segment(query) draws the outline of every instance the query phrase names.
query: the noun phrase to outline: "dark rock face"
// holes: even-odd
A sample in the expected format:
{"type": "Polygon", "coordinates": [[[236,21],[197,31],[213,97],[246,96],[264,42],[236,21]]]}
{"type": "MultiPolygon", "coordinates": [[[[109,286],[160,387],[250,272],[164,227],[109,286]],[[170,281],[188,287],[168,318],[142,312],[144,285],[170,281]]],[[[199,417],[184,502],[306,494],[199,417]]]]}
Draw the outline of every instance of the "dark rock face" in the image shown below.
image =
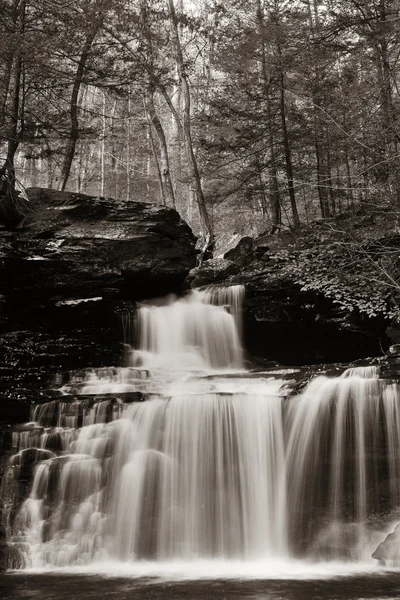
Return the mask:
{"type": "Polygon", "coordinates": [[[1,280],[6,289],[0,287],[0,293],[9,295],[10,288],[18,293],[22,277],[29,283],[30,296],[43,298],[45,291],[55,303],[70,299],[114,296],[115,290],[123,291],[131,298],[137,299],[167,292],[179,286],[195,262],[195,239],[190,229],[173,209],[140,203],[124,201],[39,189],[27,189],[28,194],[36,208],[29,213],[21,224],[20,232],[3,233],[1,237],[1,280]]]}
{"type": "Polygon", "coordinates": [[[274,282],[269,285],[267,281],[245,276],[242,280],[246,286],[245,317],[245,345],[254,356],[265,356],[287,365],[299,365],[323,363],[350,362],[360,358],[382,355],[382,346],[387,348],[388,340],[385,332],[386,324],[383,319],[375,319],[363,318],[358,315],[343,313],[328,299],[314,292],[302,292],[297,285],[289,281],[274,282]]]}
{"type": "Polygon", "coordinates": [[[49,376],[64,370],[122,363],[123,341],[122,315],[133,312],[135,301],[181,290],[185,277],[196,262],[195,237],[176,211],[160,206],[40,189],[27,189],[31,208],[14,231],[0,230],[0,422],[28,421],[29,402],[40,401],[49,376]]]}
{"type": "Polygon", "coordinates": [[[279,266],[271,259],[266,241],[262,238],[256,240],[245,237],[221,259],[207,261],[189,273],[187,281],[192,287],[212,285],[223,285],[244,284],[246,289],[244,325],[245,347],[254,358],[273,360],[285,365],[301,365],[323,363],[350,362],[360,358],[381,355],[390,344],[387,330],[389,323],[382,318],[365,318],[356,311],[346,312],[331,300],[314,291],[301,291],[300,286],[279,274],[279,266]]]}

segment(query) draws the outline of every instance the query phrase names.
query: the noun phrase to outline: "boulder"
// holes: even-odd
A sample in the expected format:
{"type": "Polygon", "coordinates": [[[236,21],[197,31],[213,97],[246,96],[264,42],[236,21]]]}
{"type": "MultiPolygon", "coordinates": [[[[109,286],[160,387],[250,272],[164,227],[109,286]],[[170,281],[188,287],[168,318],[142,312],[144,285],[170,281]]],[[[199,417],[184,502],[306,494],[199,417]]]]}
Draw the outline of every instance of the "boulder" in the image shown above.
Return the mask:
{"type": "Polygon", "coordinates": [[[372,558],[376,559],[382,564],[390,566],[398,566],[400,563],[400,523],[386,538],[377,548],[372,555],[372,558]]]}
{"type": "Polygon", "coordinates": [[[254,239],[250,236],[246,236],[241,238],[237,245],[233,248],[229,250],[224,254],[224,258],[233,262],[238,265],[243,266],[249,265],[253,261],[255,257],[256,243],[254,239]]]}
{"type": "Polygon", "coordinates": [[[229,260],[224,258],[216,258],[205,261],[201,266],[194,268],[188,277],[187,282],[193,287],[201,287],[205,285],[217,284],[240,272],[240,266],[229,260]]]}
{"type": "Polygon", "coordinates": [[[117,290],[136,300],[169,292],[179,287],[189,271],[195,264],[195,238],[190,229],[174,209],[142,203],[101,198],[37,188],[27,189],[33,207],[21,223],[18,232],[2,232],[0,236],[0,294],[17,296],[23,290],[28,290],[31,297],[43,300],[46,293],[53,303],[80,302],[113,296],[117,290]]]}

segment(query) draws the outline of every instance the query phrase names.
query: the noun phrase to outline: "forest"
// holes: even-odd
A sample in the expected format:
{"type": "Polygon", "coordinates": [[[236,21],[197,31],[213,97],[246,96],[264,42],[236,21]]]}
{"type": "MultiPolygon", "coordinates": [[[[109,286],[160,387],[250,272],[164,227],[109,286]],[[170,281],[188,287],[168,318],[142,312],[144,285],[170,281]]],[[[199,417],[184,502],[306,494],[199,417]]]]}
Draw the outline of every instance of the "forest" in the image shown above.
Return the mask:
{"type": "Polygon", "coordinates": [[[366,313],[385,312],[392,317],[397,311],[397,302],[387,309],[387,296],[380,297],[382,285],[392,295],[399,292],[397,235],[400,205],[399,134],[400,107],[397,71],[400,54],[400,8],[396,0],[102,0],[0,0],[0,168],[2,193],[11,195],[16,212],[24,213],[24,187],[37,186],[168,205],[177,209],[197,234],[223,248],[243,235],[275,234],[275,243],[286,252],[291,244],[315,248],[315,241],[328,244],[293,267],[301,283],[340,297],[339,284],[324,282],[321,269],[309,278],[307,274],[321,255],[324,266],[340,255],[339,279],[343,278],[343,265],[365,263],[366,271],[357,282],[368,289],[372,278],[379,289],[379,298],[373,305],[358,303],[366,313]],[[379,237],[372,254],[364,242],[379,237]],[[355,227],[363,231],[354,237],[355,227]]]}

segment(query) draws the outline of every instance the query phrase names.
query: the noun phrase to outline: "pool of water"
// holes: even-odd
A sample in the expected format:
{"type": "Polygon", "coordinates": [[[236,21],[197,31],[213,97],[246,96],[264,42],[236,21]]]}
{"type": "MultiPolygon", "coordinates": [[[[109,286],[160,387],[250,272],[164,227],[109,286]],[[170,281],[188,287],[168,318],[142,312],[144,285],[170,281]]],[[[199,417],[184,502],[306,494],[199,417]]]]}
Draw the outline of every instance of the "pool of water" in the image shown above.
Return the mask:
{"type": "Polygon", "coordinates": [[[148,578],[108,578],[97,575],[37,574],[12,574],[3,576],[0,585],[0,600],[88,600],[101,599],[110,600],[114,599],[123,600],[176,600],[180,599],[197,600],[232,600],[325,600],[400,599],[400,578],[398,574],[372,575],[319,580],[230,580],[164,581],[148,578]]]}
{"type": "Polygon", "coordinates": [[[285,578],[278,566],[274,572],[269,569],[263,576],[261,570],[254,566],[250,569],[241,569],[240,565],[230,566],[231,574],[224,565],[215,565],[207,573],[207,564],[196,565],[185,574],[179,565],[166,567],[157,573],[151,563],[145,563],[133,570],[120,565],[112,569],[104,566],[103,575],[99,565],[88,573],[74,569],[45,572],[9,572],[0,578],[0,600],[171,600],[329,600],[400,599],[400,571],[364,569],[349,565],[315,565],[315,570],[305,564],[302,571],[300,565],[294,565],[285,578]]]}

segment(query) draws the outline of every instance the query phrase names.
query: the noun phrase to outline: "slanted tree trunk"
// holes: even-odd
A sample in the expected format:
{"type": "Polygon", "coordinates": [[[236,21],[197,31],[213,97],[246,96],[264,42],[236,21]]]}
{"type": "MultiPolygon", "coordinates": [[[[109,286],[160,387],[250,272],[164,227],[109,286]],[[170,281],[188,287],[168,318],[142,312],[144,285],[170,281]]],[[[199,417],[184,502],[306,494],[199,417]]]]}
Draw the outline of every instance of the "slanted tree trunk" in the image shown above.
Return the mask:
{"type": "Polygon", "coordinates": [[[170,16],[172,27],[172,32],[175,48],[175,56],[177,69],[182,91],[182,106],[183,104],[182,126],[183,138],[191,177],[196,196],[196,200],[199,211],[201,224],[204,234],[211,247],[214,239],[213,224],[208,211],[202,187],[198,166],[193,147],[191,132],[191,102],[189,81],[185,66],[179,32],[178,21],[173,0],[168,0],[170,16]]]}
{"type": "MultiPolygon", "coordinates": [[[[155,103],[156,75],[154,63],[152,33],[149,18],[147,2],[144,0],[141,3],[141,14],[144,33],[148,47],[146,68],[147,72],[148,82],[144,97],[144,104],[146,115],[149,125],[150,140],[153,154],[159,179],[162,201],[165,204],[176,208],[176,201],[174,188],[171,174],[169,152],[166,137],[162,123],[157,113],[155,103]],[[152,133],[152,127],[157,135],[159,150],[158,156],[152,133]]],[[[131,54],[132,50],[128,47],[131,54]]]]}
{"type": "Polygon", "coordinates": [[[95,18],[91,28],[87,34],[78,64],[74,79],[73,84],[70,102],[70,131],[61,172],[61,185],[60,189],[64,191],[67,185],[70,174],[73,161],[80,132],[79,129],[78,104],[79,93],[84,80],[85,72],[91,49],[95,38],[99,30],[102,18],[95,18]]]}
{"type": "MultiPolygon", "coordinates": [[[[150,117],[148,113],[147,114],[148,128],[148,132],[149,140],[154,161],[158,178],[160,190],[160,193],[162,204],[166,205],[166,201],[164,188],[160,165],[156,147],[152,131],[152,125],[150,117]]],[[[147,174],[149,180],[150,176],[150,169],[148,164],[148,170],[147,174]]]]}
{"type": "MultiPolygon", "coordinates": [[[[159,160],[157,157],[156,164],[159,174],[163,200],[166,204],[176,208],[174,189],[171,177],[170,168],[168,148],[164,131],[162,124],[156,112],[154,101],[154,87],[152,83],[150,83],[147,90],[145,100],[145,107],[148,120],[154,128],[159,142],[159,149],[160,155],[159,160]]],[[[155,152],[155,148],[153,146],[153,153],[155,152]]]]}

